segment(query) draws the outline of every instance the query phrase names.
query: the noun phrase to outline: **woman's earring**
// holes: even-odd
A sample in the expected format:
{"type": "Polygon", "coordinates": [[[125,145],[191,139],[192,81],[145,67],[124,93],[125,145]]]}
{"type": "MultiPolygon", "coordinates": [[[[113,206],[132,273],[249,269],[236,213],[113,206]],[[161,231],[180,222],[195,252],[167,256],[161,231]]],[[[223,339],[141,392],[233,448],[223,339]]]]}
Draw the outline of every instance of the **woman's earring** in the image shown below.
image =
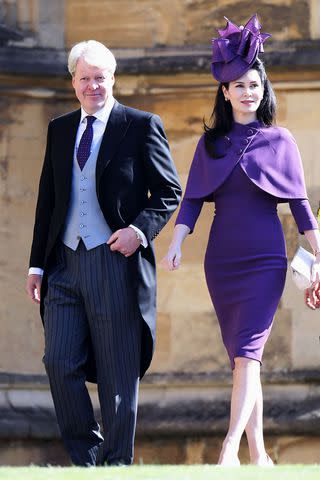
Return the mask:
{"type": "Polygon", "coordinates": [[[225,101],[228,102],[230,100],[226,97],[225,96],[225,101]]]}

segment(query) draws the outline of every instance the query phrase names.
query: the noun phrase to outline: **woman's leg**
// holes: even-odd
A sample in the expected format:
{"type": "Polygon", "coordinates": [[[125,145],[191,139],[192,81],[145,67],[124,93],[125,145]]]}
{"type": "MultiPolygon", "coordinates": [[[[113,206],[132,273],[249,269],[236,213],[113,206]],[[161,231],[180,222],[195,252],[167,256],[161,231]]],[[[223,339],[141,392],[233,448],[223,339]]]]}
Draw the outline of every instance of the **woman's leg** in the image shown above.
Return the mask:
{"type": "Polygon", "coordinates": [[[231,406],[229,428],[223,444],[218,463],[219,465],[232,466],[240,465],[238,454],[241,438],[252,413],[257,399],[257,395],[261,387],[260,378],[260,364],[258,361],[242,357],[235,357],[235,367],[233,371],[233,384],[231,400],[231,406]]]}
{"type": "Polygon", "coordinates": [[[248,442],[250,456],[250,460],[252,464],[263,466],[272,466],[273,462],[272,461],[266,452],[264,443],[263,432],[263,398],[262,391],[261,382],[259,382],[259,387],[255,404],[245,430],[248,442]]]}

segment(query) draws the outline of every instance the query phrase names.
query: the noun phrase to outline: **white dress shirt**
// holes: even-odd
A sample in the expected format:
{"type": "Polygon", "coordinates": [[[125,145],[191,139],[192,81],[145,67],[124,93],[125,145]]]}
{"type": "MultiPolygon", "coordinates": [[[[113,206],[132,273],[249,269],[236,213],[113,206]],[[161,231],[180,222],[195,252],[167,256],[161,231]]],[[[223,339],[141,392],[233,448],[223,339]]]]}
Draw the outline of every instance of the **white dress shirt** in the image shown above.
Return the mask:
{"type": "MultiPolygon", "coordinates": [[[[104,133],[111,111],[114,105],[115,100],[112,95],[107,101],[103,107],[93,115],[97,118],[93,123],[93,128],[92,151],[101,139],[101,138],[104,133]]],[[[81,117],[76,137],[75,148],[77,152],[82,135],[86,127],[87,122],[86,118],[88,114],[81,106],[81,117]]],[[[146,248],[148,244],[147,240],[143,232],[135,226],[130,224],[129,226],[138,234],[141,240],[141,245],[146,248]]],[[[43,269],[36,267],[30,267],[29,270],[28,275],[35,274],[39,275],[43,275],[43,269]]]]}

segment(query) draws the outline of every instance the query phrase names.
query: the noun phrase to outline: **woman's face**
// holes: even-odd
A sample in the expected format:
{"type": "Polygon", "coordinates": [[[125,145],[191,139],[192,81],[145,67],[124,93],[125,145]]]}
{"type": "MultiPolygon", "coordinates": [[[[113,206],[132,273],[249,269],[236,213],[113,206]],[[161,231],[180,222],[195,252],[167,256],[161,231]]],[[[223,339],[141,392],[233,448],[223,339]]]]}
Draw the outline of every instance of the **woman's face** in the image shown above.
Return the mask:
{"type": "Polygon", "coordinates": [[[234,120],[240,123],[249,123],[256,120],[257,116],[256,112],[260,105],[263,95],[264,89],[258,71],[254,69],[251,69],[242,76],[236,80],[229,83],[229,88],[222,86],[222,89],[226,100],[230,102],[232,107],[234,120]]]}

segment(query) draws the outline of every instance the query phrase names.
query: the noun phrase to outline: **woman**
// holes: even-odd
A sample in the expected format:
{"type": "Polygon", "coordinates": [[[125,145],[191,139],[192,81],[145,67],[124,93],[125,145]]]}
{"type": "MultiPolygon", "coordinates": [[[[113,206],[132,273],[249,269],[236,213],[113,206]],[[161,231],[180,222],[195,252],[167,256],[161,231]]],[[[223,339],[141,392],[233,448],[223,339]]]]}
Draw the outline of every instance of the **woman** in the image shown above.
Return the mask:
{"type": "Polygon", "coordinates": [[[287,129],[274,126],[275,112],[275,98],[258,53],[263,51],[263,43],[269,35],[260,33],[260,25],[255,15],[243,28],[228,22],[227,27],[219,32],[221,37],[213,41],[212,73],[219,82],[211,125],[207,127],[198,144],[190,171],[185,194],[176,223],[172,242],[162,264],[170,271],[180,266],[182,242],[193,229],[204,201],[215,201],[215,213],[205,257],[205,271],[207,284],[218,318],[224,344],[228,353],[233,374],[233,383],[229,429],[222,447],[218,465],[239,466],[238,450],[243,431],[247,435],[251,463],[263,466],[272,466],[272,461],[265,451],[262,420],[263,403],[260,376],[260,367],[264,345],[269,335],[274,315],[284,288],[287,266],[284,236],[277,212],[277,202],[288,202],[300,232],[305,234],[316,256],[312,277],[316,290],[320,276],[320,235],[307,198],[301,161],[295,141],[287,129]]]}

